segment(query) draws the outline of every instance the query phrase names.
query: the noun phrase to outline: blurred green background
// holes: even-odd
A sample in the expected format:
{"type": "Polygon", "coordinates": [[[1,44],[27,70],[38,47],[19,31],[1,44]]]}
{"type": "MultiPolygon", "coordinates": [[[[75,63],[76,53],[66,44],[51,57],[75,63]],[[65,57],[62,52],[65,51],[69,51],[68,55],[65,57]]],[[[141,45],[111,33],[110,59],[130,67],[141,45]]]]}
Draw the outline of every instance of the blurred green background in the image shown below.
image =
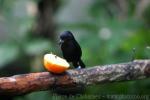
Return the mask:
{"type": "MultiPolygon", "coordinates": [[[[126,62],[131,61],[133,54],[133,48],[135,48],[135,59],[150,59],[150,0],[67,0],[4,0],[0,0],[0,77],[26,73],[33,72],[46,71],[43,67],[43,55],[46,53],[52,52],[57,55],[62,56],[60,49],[58,45],[59,35],[62,31],[68,30],[72,31],[77,40],[81,46],[83,54],[82,58],[85,63],[87,67],[98,65],[110,64],[126,62]]],[[[89,95],[93,95],[93,99],[97,100],[98,98],[95,96],[101,96],[105,99],[111,100],[106,95],[125,95],[129,94],[138,95],[150,95],[150,79],[143,80],[133,81],[128,82],[116,83],[105,84],[96,86],[91,86],[87,87],[84,94],[89,95]]],[[[66,98],[62,96],[56,94],[49,91],[42,91],[28,94],[24,96],[16,97],[9,99],[18,100],[34,100],[32,99],[41,100],[65,100],[66,98]]],[[[70,100],[79,100],[88,99],[81,96],[76,96],[70,100]]],[[[117,99],[112,98],[112,100],[123,100],[121,99],[117,99]]]]}

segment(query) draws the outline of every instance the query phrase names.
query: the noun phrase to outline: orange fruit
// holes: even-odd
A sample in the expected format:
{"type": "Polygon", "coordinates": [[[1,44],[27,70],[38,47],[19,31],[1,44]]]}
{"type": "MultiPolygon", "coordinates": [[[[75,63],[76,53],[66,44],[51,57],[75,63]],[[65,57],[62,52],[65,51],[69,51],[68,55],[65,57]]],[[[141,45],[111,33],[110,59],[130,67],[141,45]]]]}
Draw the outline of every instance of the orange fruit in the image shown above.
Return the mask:
{"type": "Polygon", "coordinates": [[[44,57],[44,67],[49,71],[55,73],[62,73],[70,67],[69,63],[64,59],[57,56],[53,54],[45,54],[44,57]]]}

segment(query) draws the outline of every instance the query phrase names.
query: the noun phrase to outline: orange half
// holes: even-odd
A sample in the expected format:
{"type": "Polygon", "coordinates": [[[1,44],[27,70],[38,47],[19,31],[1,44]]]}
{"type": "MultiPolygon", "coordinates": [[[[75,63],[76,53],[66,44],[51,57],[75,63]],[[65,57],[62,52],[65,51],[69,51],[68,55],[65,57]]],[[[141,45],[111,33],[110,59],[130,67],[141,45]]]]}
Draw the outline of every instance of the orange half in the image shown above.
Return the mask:
{"type": "Polygon", "coordinates": [[[68,62],[64,59],[57,56],[53,54],[45,54],[44,57],[44,67],[49,71],[55,73],[62,73],[67,70],[70,66],[68,62]]]}

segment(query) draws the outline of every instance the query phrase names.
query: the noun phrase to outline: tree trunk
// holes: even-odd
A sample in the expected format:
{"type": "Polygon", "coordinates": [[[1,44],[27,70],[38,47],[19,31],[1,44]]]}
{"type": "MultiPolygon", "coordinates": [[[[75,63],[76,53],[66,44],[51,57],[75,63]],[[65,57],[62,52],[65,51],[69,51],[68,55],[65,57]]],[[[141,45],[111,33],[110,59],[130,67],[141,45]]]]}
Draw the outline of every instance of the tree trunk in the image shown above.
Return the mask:
{"type": "Polygon", "coordinates": [[[55,37],[55,35],[56,25],[54,19],[54,14],[57,10],[59,4],[58,0],[39,0],[38,4],[38,8],[37,21],[35,25],[33,30],[33,34],[40,37],[43,36],[41,37],[52,39],[52,41],[55,37]]]}

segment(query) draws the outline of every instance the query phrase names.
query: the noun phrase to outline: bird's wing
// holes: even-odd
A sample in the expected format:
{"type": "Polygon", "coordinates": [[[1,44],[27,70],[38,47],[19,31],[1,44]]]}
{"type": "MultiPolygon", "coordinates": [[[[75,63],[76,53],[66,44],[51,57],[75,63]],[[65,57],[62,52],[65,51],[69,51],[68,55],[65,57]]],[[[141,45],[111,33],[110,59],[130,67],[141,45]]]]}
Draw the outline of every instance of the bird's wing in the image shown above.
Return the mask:
{"type": "Polygon", "coordinates": [[[75,43],[74,44],[76,48],[76,51],[78,51],[80,55],[79,54],[80,58],[82,55],[82,51],[80,46],[76,40],[75,39],[75,43]]]}

